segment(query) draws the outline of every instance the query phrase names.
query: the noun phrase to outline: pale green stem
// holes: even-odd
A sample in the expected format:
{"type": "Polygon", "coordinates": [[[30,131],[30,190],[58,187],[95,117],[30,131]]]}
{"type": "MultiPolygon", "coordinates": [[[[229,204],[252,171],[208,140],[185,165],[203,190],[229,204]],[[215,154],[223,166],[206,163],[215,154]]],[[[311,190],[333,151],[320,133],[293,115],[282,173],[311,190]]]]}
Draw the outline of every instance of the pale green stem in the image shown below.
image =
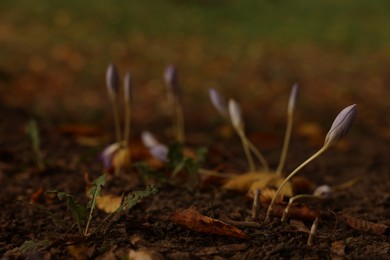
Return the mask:
{"type": "Polygon", "coordinates": [[[93,195],[91,208],[88,219],[85,229],[84,234],[85,238],[88,234],[88,233],[90,222],[92,218],[92,214],[96,204],[96,198],[97,194],[96,191],[93,195]]]}
{"type": "Polygon", "coordinates": [[[198,170],[199,174],[206,176],[220,177],[223,178],[232,178],[237,176],[237,174],[231,173],[222,173],[206,169],[202,168],[201,168],[199,169],[198,170]]]}
{"type": "Polygon", "coordinates": [[[321,199],[322,197],[311,194],[300,194],[295,196],[294,196],[290,198],[288,205],[286,207],[282,216],[281,221],[284,222],[286,221],[293,203],[298,199],[311,198],[321,199]]]}
{"type": "Polygon", "coordinates": [[[249,166],[249,171],[254,172],[256,169],[251,152],[250,151],[249,144],[244,132],[244,129],[242,128],[236,128],[237,132],[241,140],[245,154],[247,158],[249,166]]]}
{"type": "Polygon", "coordinates": [[[174,104],[175,108],[176,126],[176,136],[177,140],[181,143],[184,143],[185,141],[184,119],[183,110],[181,104],[178,100],[175,99],[174,104]]]}
{"type": "Polygon", "coordinates": [[[300,170],[309,163],[321,154],[328,149],[329,146],[328,145],[324,145],[322,148],[309,158],[300,165],[291,173],[287,176],[278,188],[274,196],[269,205],[265,220],[266,222],[269,221],[270,215],[272,213],[274,204],[276,199],[280,193],[285,184],[300,170]]]}
{"type": "Polygon", "coordinates": [[[280,176],[284,167],[288,150],[289,145],[290,141],[291,134],[293,122],[293,114],[291,113],[289,113],[287,119],[287,126],[285,134],[283,146],[281,155],[280,159],[276,172],[276,174],[280,176]]]}
{"type": "Polygon", "coordinates": [[[118,143],[121,143],[121,133],[120,126],[119,113],[119,109],[116,97],[115,96],[111,96],[111,100],[113,109],[114,123],[115,127],[116,139],[118,143]]]}
{"type": "Polygon", "coordinates": [[[263,155],[250,140],[246,138],[249,146],[249,148],[260,162],[262,165],[265,171],[269,172],[270,170],[270,169],[269,165],[267,161],[263,155]]]}
{"type": "Polygon", "coordinates": [[[125,100],[125,106],[124,131],[124,138],[125,146],[128,146],[130,137],[131,125],[131,106],[130,102],[131,101],[125,100]]]}

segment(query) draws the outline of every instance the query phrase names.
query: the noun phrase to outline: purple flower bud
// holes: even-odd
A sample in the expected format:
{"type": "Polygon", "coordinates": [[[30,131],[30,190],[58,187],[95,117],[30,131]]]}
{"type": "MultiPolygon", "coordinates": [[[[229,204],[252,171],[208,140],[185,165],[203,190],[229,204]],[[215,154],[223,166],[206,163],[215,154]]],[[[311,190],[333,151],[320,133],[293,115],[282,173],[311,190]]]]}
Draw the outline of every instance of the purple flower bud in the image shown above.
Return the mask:
{"type": "Polygon", "coordinates": [[[141,137],[142,142],[146,148],[150,149],[151,148],[154,146],[159,144],[159,143],[153,134],[147,131],[143,131],[145,132],[142,132],[141,137]]]}
{"type": "Polygon", "coordinates": [[[165,83],[170,90],[171,91],[173,92],[175,96],[179,97],[180,95],[180,88],[178,83],[177,70],[173,65],[169,65],[166,69],[164,75],[164,77],[165,83]]]}
{"type": "Polygon", "coordinates": [[[299,88],[298,84],[296,82],[292,87],[292,88],[289,100],[288,107],[288,113],[289,115],[293,114],[293,112],[295,108],[297,96],[299,88]]]}
{"type": "Polygon", "coordinates": [[[130,71],[127,71],[124,78],[124,95],[125,101],[129,102],[130,101],[132,100],[132,96],[131,81],[131,76],[130,71]]]}
{"type": "Polygon", "coordinates": [[[211,102],[216,110],[218,111],[221,116],[225,118],[229,118],[229,114],[228,110],[227,103],[226,99],[222,96],[221,96],[217,90],[213,88],[210,88],[209,90],[209,94],[211,102]]]}
{"type": "Polygon", "coordinates": [[[153,146],[149,149],[149,151],[153,157],[164,162],[167,162],[168,160],[168,147],[162,144],[158,144],[153,146]]]}
{"type": "Polygon", "coordinates": [[[119,78],[118,71],[115,65],[111,63],[108,67],[106,73],[106,82],[108,90],[108,92],[111,97],[115,97],[118,93],[119,89],[119,78]]]}
{"type": "Polygon", "coordinates": [[[348,132],[357,113],[357,110],[356,103],[345,108],[338,114],[333,123],[329,131],[326,136],[324,146],[327,146],[335,144],[338,141],[348,132]]]}
{"type": "Polygon", "coordinates": [[[118,143],[113,143],[105,148],[102,153],[101,152],[100,158],[103,163],[105,169],[109,170],[113,168],[112,162],[113,158],[117,152],[121,149],[121,145],[118,143]]]}
{"type": "Polygon", "coordinates": [[[233,126],[237,129],[241,129],[243,126],[243,124],[241,114],[241,110],[239,105],[234,99],[230,99],[229,101],[228,108],[231,121],[233,126]]]}

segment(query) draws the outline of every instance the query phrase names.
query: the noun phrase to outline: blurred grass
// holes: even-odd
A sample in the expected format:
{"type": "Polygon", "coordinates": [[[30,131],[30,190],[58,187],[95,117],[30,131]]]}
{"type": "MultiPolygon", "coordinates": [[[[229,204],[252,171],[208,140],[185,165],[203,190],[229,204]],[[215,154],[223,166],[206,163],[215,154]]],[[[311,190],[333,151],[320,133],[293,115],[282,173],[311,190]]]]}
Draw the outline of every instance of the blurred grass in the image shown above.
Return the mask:
{"type": "Polygon", "coordinates": [[[141,109],[160,105],[156,102],[161,94],[161,74],[165,65],[172,62],[178,65],[188,96],[188,103],[207,102],[206,87],[224,88],[225,95],[247,96],[247,109],[253,109],[261,103],[263,113],[284,113],[284,104],[291,85],[294,81],[300,82],[304,89],[303,107],[309,109],[318,104],[325,112],[327,104],[356,102],[369,104],[374,100],[384,108],[388,108],[383,93],[390,81],[388,70],[390,66],[390,2],[386,0],[371,2],[363,0],[316,1],[248,0],[241,1],[225,0],[177,0],[111,1],[105,0],[60,2],[47,0],[21,1],[1,0],[0,5],[1,22],[0,27],[0,71],[11,79],[0,83],[1,101],[16,106],[32,106],[43,112],[54,107],[62,113],[76,113],[80,110],[103,109],[106,104],[104,93],[104,73],[107,63],[111,61],[119,63],[121,70],[131,67],[134,77],[134,85],[140,88],[138,98],[141,109]],[[148,95],[149,100],[142,100],[142,95],[148,95]]]}

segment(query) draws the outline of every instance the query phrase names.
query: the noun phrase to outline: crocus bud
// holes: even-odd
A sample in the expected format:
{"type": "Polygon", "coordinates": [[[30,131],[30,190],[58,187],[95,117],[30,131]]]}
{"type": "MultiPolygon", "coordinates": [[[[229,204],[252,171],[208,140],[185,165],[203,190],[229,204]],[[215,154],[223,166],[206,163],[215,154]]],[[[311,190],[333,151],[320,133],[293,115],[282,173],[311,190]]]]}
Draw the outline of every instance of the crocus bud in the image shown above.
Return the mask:
{"type": "Polygon", "coordinates": [[[228,108],[231,121],[233,126],[237,129],[242,129],[243,125],[241,114],[241,110],[239,105],[234,99],[230,99],[229,101],[228,108]]]}
{"type": "Polygon", "coordinates": [[[219,94],[219,93],[216,89],[212,88],[210,88],[209,91],[209,95],[211,102],[220,115],[225,118],[229,118],[229,114],[227,106],[227,102],[225,98],[219,94]]]}
{"type": "Polygon", "coordinates": [[[176,68],[172,65],[169,65],[166,69],[164,75],[164,77],[165,83],[170,90],[171,91],[175,94],[173,95],[179,96],[180,94],[180,90],[177,77],[177,72],[176,68]]]}
{"type": "Polygon", "coordinates": [[[142,142],[146,148],[147,147],[149,149],[154,146],[159,144],[159,143],[153,134],[147,131],[143,131],[145,132],[142,132],[141,137],[142,142]]]}
{"type": "Polygon", "coordinates": [[[296,104],[296,101],[299,87],[297,83],[295,83],[292,87],[292,88],[289,100],[288,107],[288,114],[291,115],[293,114],[296,104]]]}
{"type": "Polygon", "coordinates": [[[333,123],[329,131],[326,136],[324,146],[329,146],[334,144],[338,141],[347,133],[351,126],[353,121],[356,116],[357,112],[356,103],[345,108],[338,114],[333,123]]]}
{"type": "Polygon", "coordinates": [[[114,64],[110,64],[107,69],[106,74],[106,83],[108,90],[109,96],[114,97],[118,94],[119,88],[119,78],[118,71],[115,65],[114,64]]]}
{"type": "Polygon", "coordinates": [[[131,80],[131,76],[130,71],[127,71],[124,78],[124,97],[126,102],[127,102],[131,101],[132,97],[131,80]]]}
{"type": "Polygon", "coordinates": [[[318,196],[323,198],[327,198],[330,197],[333,191],[333,190],[330,186],[326,185],[323,185],[319,186],[314,190],[313,195],[318,196]]]}
{"type": "Polygon", "coordinates": [[[164,162],[168,161],[168,147],[162,144],[158,144],[153,146],[149,149],[150,154],[154,157],[154,158],[164,162]]]}

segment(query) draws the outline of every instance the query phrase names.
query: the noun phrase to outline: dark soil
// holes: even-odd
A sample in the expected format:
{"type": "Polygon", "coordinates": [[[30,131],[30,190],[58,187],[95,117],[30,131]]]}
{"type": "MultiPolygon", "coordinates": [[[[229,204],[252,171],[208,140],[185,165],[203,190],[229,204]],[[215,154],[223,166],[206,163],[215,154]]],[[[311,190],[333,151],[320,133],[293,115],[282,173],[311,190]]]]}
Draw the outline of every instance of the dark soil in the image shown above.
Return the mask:
{"type": "MultiPolygon", "coordinates": [[[[93,234],[85,239],[80,236],[64,201],[42,194],[31,204],[32,199],[40,190],[47,191],[55,190],[68,192],[81,202],[86,202],[84,173],[88,172],[92,180],[102,174],[102,165],[97,158],[106,142],[91,146],[82,145],[77,138],[80,134],[66,134],[58,129],[58,125],[49,120],[38,120],[41,131],[42,149],[48,168],[40,172],[34,165],[31,145],[25,131],[25,124],[31,116],[28,111],[1,107],[0,144],[0,180],[3,185],[0,194],[0,255],[19,257],[64,259],[72,257],[80,258],[122,259],[132,250],[144,249],[155,254],[156,260],[160,256],[170,259],[260,259],[268,258],[327,259],[339,256],[354,259],[390,258],[390,237],[388,232],[380,234],[351,227],[331,216],[320,220],[313,246],[307,246],[308,234],[287,223],[281,223],[277,217],[270,223],[264,223],[265,207],[261,208],[258,228],[240,227],[250,239],[239,239],[226,236],[200,233],[175,224],[171,219],[172,213],[194,206],[201,214],[218,219],[228,219],[236,221],[251,221],[251,201],[242,193],[224,191],[218,185],[204,184],[199,187],[187,187],[183,185],[162,185],[157,195],[147,198],[127,212],[116,216],[107,230],[93,234]],[[34,241],[35,248],[25,249],[20,247],[27,241],[34,241]]],[[[351,132],[340,145],[330,150],[304,169],[301,174],[317,185],[325,184],[335,186],[357,177],[359,181],[353,186],[334,192],[330,199],[322,201],[305,201],[311,208],[325,212],[345,213],[363,220],[390,225],[390,215],[389,140],[386,134],[373,135],[369,123],[360,122],[354,125],[351,132]]],[[[230,171],[243,172],[245,168],[244,159],[239,143],[235,136],[229,140],[219,137],[210,125],[193,122],[188,117],[189,141],[194,147],[209,146],[209,153],[204,167],[230,171]],[[210,138],[210,132],[216,136],[215,141],[210,138]]],[[[290,171],[322,145],[295,130],[288,158],[286,170],[290,171]]],[[[275,133],[250,133],[257,145],[261,146],[274,167],[277,163],[283,127],[275,133]]],[[[112,178],[104,188],[104,192],[117,194],[145,188],[140,184],[136,170],[112,178]]],[[[91,224],[93,228],[107,215],[97,209],[91,224]]],[[[92,133],[94,139],[104,138],[108,129],[95,127],[99,130],[92,133]]],[[[283,126],[283,120],[276,118],[277,124],[283,126]]],[[[305,221],[306,228],[310,229],[311,221],[305,221]]],[[[328,125],[332,122],[320,122],[319,124],[328,125]]],[[[133,142],[137,142],[137,130],[133,142]]],[[[388,112],[382,112],[386,118],[388,112]]]]}

